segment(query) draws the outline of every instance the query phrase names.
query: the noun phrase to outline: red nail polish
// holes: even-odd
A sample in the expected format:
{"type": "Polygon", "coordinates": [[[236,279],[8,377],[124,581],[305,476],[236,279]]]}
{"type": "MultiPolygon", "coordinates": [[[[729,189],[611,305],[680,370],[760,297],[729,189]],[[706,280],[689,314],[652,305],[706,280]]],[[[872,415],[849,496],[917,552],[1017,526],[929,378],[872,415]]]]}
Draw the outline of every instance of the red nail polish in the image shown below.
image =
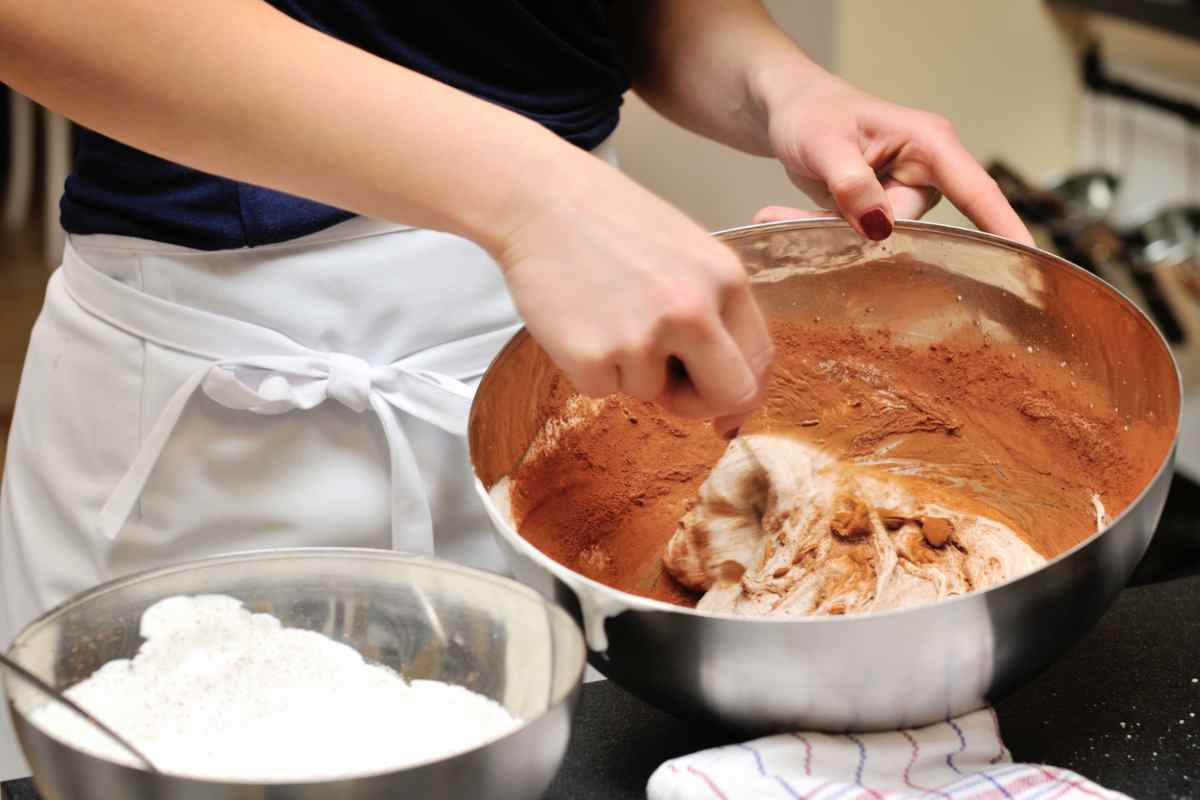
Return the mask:
{"type": "Polygon", "coordinates": [[[722,435],[723,438],[728,441],[732,441],[734,439],[739,435],[740,431],[740,427],[736,427],[726,431],[722,435]]]}
{"type": "Polygon", "coordinates": [[[867,236],[874,241],[880,241],[889,237],[894,227],[882,209],[873,209],[863,215],[860,219],[860,224],[867,236]]]}

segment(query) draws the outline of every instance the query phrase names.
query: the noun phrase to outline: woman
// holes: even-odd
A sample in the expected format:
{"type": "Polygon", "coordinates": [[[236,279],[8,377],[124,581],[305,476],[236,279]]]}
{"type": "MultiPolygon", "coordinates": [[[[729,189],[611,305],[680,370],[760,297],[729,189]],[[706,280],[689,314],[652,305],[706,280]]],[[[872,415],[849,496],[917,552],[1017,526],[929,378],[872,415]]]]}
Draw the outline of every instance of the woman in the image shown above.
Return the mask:
{"type": "MultiPolygon", "coordinates": [[[[0,79],[87,127],[61,206],[69,243],[33,335],[12,431],[0,510],[0,644],[40,611],[91,584],[147,566],[230,550],[293,545],[395,546],[502,569],[471,491],[462,434],[472,386],[520,318],[579,389],[594,396],[622,391],[732,431],[755,406],[773,357],[770,339],[735,256],[686,217],[606,164],[622,92],[630,85],[660,112],[690,129],[750,153],[778,158],[797,186],[841,213],[864,237],[885,239],[897,217],[919,217],[944,193],[983,229],[1028,242],[1028,233],[944,120],[863,95],[812,64],[753,0],[698,4],[681,0],[422,2],[285,0],[164,3],[150,0],[0,0],[0,79]],[[671,357],[683,362],[687,378],[667,368],[671,357]]],[[[792,215],[793,209],[765,209],[760,218],[792,215]]]]}

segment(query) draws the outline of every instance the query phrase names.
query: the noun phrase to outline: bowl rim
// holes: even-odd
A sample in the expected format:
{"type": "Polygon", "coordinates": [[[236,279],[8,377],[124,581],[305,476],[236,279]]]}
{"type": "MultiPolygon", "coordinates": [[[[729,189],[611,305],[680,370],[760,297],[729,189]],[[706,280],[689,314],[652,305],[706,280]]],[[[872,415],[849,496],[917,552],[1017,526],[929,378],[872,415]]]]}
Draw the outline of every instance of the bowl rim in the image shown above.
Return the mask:
{"type": "MultiPolygon", "coordinates": [[[[1170,445],[1153,475],[1121,512],[1110,518],[1107,525],[1030,571],[984,589],[917,606],[841,616],[797,617],[752,617],[703,611],[625,592],[580,574],[553,559],[522,536],[515,526],[503,520],[496,511],[488,489],[475,473],[476,489],[494,522],[501,527],[501,534],[575,591],[575,584],[625,605],[627,610],[681,614],[707,620],[770,625],[833,625],[872,621],[908,614],[920,613],[975,601],[991,593],[1026,581],[1072,557],[1118,526],[1143,500],[1173,466],[1182,423],[1183,384],[1178,362],[1158,326],[1141,308],[1118,289],[1091,272],[1053,253],[997,235],[974,229],[919,220],[895,220],[894,229],[938,233],[957,238],[979,241],[1036,257],[1056,264],[1112,294],[1152,331],[1171,365],[1175,378],[1174,387],[1179,404],[1170,445]]],[[[716,230],[710,234],[722,241],[747,233],[774,229],[839,228],[854,230],[843,218],[832,216],[822,216],[750,224],[716,230]]],[[[495,364],[526,330],[523,326],[509,341],[494,360],[495,364]]]]}
{"type": "Polygon", "coordinates": [[[569,700],[579,690],[587,664],[587,648],[580,628],[563,608],[522,583],[506,576],[453,562],[430,555],[397,550],[347,547],[294,547],[290,548],[243,550],[149,568],[98,584],[69,597],[37,617],[22,628],[6,650],[10,655],[26,637],[53,619],[98,597],[130,585],[195,569],[229,563],[299,559],[322,559],[330,556],[366,560],[390,560],[466,575],[498,585],[510,592],[536,601],[547,613],[565,623],[578,661],[575,676],[563,691],[556,693],[546,707],[535,715],[520,718],[519,724],[502,734],[441,756],[410,763],[398,768],[325,776],[309,780],[293,780],[274,782],[239,779],[223,779],[172,772],[153,773],[142,765],[113,761],[79,748],[38,728],[14,703],[8,687],[11,677],[0,667],[0,690],[14,717],[56,743],[86,757],[162,779],[228,786],[315,786],[373,779],[443,763],[482,749],[521,733],[569,700]]]}

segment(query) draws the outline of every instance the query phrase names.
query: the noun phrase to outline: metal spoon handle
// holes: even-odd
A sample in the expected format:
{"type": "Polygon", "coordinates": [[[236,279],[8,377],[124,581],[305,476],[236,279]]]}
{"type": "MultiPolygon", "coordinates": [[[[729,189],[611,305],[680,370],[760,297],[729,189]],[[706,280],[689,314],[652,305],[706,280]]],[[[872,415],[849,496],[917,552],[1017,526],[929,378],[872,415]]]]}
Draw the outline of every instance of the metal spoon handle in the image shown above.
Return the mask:
{"type": "Polygon", "coordinates": [[[45,695],[75,712],[139,760],[152,772],[160,772],[150,760],[136,747],[127,740],[62,693],[16,662],[0,652],[0,664],[45,695]]]}

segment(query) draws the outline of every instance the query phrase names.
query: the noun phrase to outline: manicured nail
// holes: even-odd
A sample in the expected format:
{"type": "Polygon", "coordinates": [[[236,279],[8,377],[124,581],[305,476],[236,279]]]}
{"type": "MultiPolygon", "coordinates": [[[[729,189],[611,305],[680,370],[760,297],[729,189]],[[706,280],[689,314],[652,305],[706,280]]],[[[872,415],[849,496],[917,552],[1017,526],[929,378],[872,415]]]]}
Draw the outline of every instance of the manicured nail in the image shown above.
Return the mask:
{"type": "Polygon", "coordinates": [[[740,431],[740,427],[735,427],[731,429],[726,431],[722,435],[727,441],[731,441],[739,435],[740,431]]]}
{"type": "Polygon", "coordinates": [[[860,224],[867,236],[874,241],[880,241],[889,237],[894,227],[882,209],[873,209],[863,215],[860,219],[860,224]]]}

